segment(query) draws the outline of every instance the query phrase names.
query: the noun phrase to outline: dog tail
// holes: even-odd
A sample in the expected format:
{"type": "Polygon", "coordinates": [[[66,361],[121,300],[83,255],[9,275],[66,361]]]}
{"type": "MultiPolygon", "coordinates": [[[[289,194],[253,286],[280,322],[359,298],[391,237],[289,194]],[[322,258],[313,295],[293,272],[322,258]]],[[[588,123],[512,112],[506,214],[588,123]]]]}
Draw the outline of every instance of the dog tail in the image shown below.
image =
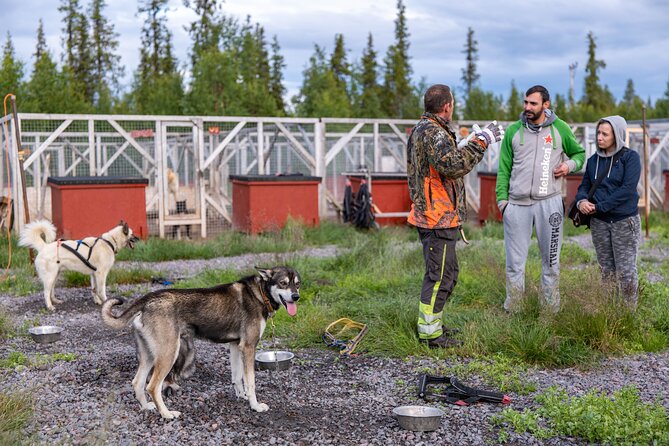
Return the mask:
{"type": "Polygon", "coordinates": [[[47,220],[40,220],[27,224],[21,233],[18,244],[21,246],[29,247],[34,249],[39,252],[49,243],[52,243],[56,238],[56,229],[54,225],[47,220]]]}
{"type": "Polygon", "coordinates": [[[101,310],[101,316],[104,323],[111,328],[116,330],[120,330],[127,326],[130,321],[142,310],[143,304],[141,299],[137,301],[122,313],[117,316],[113,314],[112,309],[116,306],[123,305],[124,300],[119,298],[108,298],[103,304],[101,310]]]}

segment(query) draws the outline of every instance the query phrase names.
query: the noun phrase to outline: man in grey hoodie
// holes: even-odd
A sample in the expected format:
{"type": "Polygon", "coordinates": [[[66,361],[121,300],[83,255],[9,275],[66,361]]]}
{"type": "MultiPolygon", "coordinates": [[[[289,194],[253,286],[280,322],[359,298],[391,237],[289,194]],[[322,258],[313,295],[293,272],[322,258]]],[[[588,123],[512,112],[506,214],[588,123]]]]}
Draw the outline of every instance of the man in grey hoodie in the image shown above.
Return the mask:
{"type": "Polygon", "coordinates": [[[626,304],[632,309],[636,308],[638,297],[638,276],[636,264],[641,228],[638,205],[639,197],[637,186],[642,172],[639,154],[624,146],[627,127],[625,119],[620,116],[610,116],[600,120],[597,125],[597,151],[587,160],[586,171],[576,196],[577,206],[581,212],[592,216],[590,227],[593,241],[604,284],[611,287],[621,294],[626,304]],[[589,200],[588,197],[591,185],[604,175],[603,179],[589,200]]]}
{"type": "Polygon", "coordinates": [[[498,206],[503,215],[506,258],[506,297],[503,309],[511,311],[524,294],[525,282],[525,268],[533,227],[535,228],[542,262],[542,304],[554,312],[558,311],[560,302],[559,291],[559,262],[562,240],[562,225],[564,213],[564,206],[561,195],[563,177],[580,169],[585,161],[585,150],[576,140],[569,126],[550,110],[550,96],[545,87],[537,85],[527,90],[524,102],[524,110],[519,120],[507,129],[501,146],[496,188],[498,206]]]}

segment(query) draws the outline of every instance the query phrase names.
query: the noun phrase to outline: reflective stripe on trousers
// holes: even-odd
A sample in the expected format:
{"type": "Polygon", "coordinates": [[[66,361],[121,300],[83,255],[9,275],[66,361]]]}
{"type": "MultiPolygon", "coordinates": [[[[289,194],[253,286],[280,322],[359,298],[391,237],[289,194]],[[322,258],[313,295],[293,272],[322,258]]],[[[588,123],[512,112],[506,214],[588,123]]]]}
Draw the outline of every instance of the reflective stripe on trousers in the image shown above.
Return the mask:
{"type": "Polygon", "coordinates": [[[423,246],[423,251],[426,267],[421,294],[417,327],[418,334],[420,339],[433,339],[441,336],[443,321],[443,308],[455,285],[458,273],[457,259],[455,251],[455,246],[458,234],[456,228],[448,229],[428,230],[419,228],[418,232],[423,246]]]}

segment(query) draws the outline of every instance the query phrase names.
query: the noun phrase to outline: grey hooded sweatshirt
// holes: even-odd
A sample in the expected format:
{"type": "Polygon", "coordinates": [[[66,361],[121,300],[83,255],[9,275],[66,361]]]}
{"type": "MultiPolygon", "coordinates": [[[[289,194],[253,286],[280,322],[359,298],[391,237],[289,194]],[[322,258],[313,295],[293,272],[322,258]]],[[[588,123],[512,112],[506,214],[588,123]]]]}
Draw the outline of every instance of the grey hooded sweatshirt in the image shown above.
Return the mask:
{"type": "Polygon", "coordinates": [[[576,140],[569,126],[549,110],[545,110],[546,119],[539,125],[533,125],[527,121],[523,112],[520,120],[508,127],[501,145],[496,188],[497,202],[507,201],[521,205],[529,205],[561,193],[563,178],[555,178],[553,171],[561,162],[566,162],[571,172],[580,170],[585,160],[585,150],[576,140]]]}

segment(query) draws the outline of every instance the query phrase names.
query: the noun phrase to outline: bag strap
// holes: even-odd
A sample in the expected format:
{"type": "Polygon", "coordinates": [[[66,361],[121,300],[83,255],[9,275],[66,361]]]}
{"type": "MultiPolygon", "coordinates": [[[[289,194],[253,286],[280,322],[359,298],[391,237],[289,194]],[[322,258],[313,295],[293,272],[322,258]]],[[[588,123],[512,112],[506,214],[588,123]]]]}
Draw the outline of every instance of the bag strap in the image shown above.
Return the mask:
{"type": "MultiPolygon", "coordinates": [[[[596,179],[595,183],[592,185],[588,194],[588,201],[591,201],[592,198],[596,189],[603,181],[606,175],[602,175],[600,178],[596,179]]],[[[628,148],[624,147],[612,157],[611,163],[614,164],[619,160],[623,153],[628,148]]],[[[597,172],[595,172],[596,176],[597,172]]]]}

